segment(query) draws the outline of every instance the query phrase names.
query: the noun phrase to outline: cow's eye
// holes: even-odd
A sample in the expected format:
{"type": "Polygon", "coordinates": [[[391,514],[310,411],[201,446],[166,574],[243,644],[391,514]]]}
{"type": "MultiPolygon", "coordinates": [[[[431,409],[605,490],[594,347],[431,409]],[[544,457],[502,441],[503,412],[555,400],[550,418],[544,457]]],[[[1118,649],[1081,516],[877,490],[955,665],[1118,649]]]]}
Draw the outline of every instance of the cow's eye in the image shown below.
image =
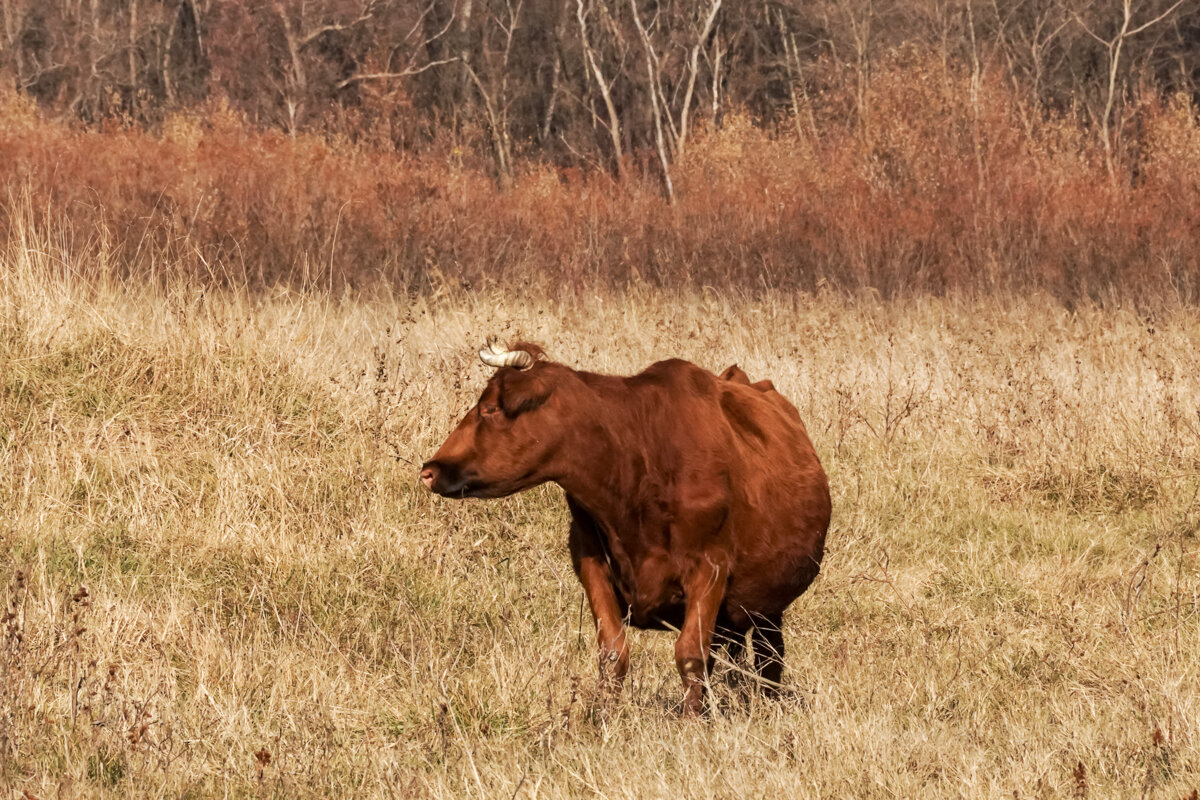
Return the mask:
{"type": "Polygon", "coordinates": [[[480,410],[481,416],[485,417],[493,417],[501,413],[501,410],[499,406],[494,404],[481,405],[480,410]]]}

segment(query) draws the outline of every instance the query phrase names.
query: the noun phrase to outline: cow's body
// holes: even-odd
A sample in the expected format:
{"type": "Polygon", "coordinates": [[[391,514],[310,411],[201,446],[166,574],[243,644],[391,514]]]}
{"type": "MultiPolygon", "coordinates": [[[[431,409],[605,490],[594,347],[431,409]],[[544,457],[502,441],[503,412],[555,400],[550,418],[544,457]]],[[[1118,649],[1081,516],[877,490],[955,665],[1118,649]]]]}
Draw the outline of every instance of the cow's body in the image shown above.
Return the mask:
{"type": "Polygon", "coordinates": [[[686,687],[685,709],[700,710],[703,679],[715,639],[737,649],[752,630],[758,671],[773,685],[779,681],[782,651],[781,612],[810,585],[818,572],[831,510],[827,481],[797,411],[766,381],[753,385],[736,366],[719,377],[686,361],[663,361],[632,377],[603,376],[540,360],[524,370],[503,366],[489,383],[479,403],[423,470],[422,479],[430,488],[448,496],[502,496],[549,480],[565,490],[573,520],[569,538],[570,554],[596,620],[603,678],[620,682],[629,660],[622,620],[643,628],[677,627],[676,662],[686,687]]]}

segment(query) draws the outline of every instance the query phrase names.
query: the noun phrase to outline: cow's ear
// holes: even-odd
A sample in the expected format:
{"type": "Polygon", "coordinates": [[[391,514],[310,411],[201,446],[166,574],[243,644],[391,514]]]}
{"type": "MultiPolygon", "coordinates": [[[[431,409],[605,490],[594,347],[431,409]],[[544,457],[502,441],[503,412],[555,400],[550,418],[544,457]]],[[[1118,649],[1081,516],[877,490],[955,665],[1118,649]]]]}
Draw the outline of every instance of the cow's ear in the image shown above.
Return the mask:
{"type": "Polygon", "coordinates": [[[553,387],[544,370],[536,365],[532,368],[526,370],[506,369],[501,381],[499,402],[507,417],[513,418],[541,406],[549,396],[553,387]]]}
{"type": "Polygon", "coordinates": [[[720,377],[724,380],[748,385],[751,383],[748,376],[737,364],[733,364],[724,371],[720,377]]]}

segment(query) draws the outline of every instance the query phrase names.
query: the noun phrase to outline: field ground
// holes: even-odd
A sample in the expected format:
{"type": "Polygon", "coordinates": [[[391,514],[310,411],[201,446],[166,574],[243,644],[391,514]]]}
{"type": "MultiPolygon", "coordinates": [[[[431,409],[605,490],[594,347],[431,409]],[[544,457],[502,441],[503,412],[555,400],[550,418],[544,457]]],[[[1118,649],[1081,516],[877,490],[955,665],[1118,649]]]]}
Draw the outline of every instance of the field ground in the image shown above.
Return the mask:
{"type": "Polygon", "coordinates": [[[47,257],[10,249],[0,268],[0,590],[6,609],[0,664],[0,797],[171,796],[600,798],[859,797],[1193,797],[1200,786],[1200,315],[1194,310],[1063,309],[1047,299],[892,301],[836,295],[598,294],[551,302],[507,292],[414,299],[282,292],[261,297],[73,279],[47,257]],[[486,381],[474,352],[487,336],[540,340],[555,359],[597,371],[632,372],[661,357],[680,356],[717,370],[738,361],[754,379],[770,377],[802,412],[831,478],[835,515],[822,576],[786,617],[787,694],[779,703],[735,690],[718,671],[712,715],[701,723],[680,720],[670,635],[635,632],[631,679],[619,703],[596,702],[591,627],[565,550],[566,512],[556,487],[497,502],[449,502],[418,490],[415,465],[430,454],[486,381]]]}

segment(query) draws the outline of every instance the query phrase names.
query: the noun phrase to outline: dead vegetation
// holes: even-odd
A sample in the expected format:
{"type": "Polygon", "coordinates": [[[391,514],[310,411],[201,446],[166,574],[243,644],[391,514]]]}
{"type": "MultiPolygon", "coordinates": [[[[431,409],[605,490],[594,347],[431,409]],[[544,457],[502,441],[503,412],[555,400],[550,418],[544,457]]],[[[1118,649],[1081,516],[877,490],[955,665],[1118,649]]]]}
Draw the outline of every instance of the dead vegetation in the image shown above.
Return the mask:
{"type": "Polygon", "coordinates": [[[246,796],[359,797],[1106,796],[1186,797],[1200,785],[1200,580],[1200,360],[1195,309],[1065,308],[1042,296],[881,301],[868,294],[764,292],[754,300],[712,291],[590,290],[563,299],[447,289],[427,296],[280,290],[264,295],[73,273],[52,242],[31,237],[4,252],[0,280],[0,693],[0,786],[12,797],[246,796]],[[591,636],[565,550],[566,513],[554,487],[498,502],[447,503],[418,490],[416,470],[485,381],[473,350],[489,335],[540,340],[557,359],[600,371],[631,372],[662,356],[685,356],[716,370],[738,361],[752,377],[769,377],[800,408],[830,474],[836,511],[823,575],[786,618],[789,687],[779,703],[745,695],[718,676],[710,719],[680,722],[669,636],[637,632],[629,687],[618,703],[596,698],[591,636]]]}
{"type": "Polygon", "coordinates": [[[972,74],[918,51],[902,50],[880,60],[854,89],[832,87],[815,102],[805,126],[769,125],[737,109],[723,114],[720,125],[696,125],[670,169],[671,195],[665,196],[659,174],[629,166],[619,179],[602,168],[561,166],[533,154],[513,161],[510,178],[498,184],[489,169],[454,146],[406,152],[361,136],[267,130],[221,105],[170,115],[155,129],[116,123],[92,130],[48,117],[24,96],[0,93],[0,243],[20,248],[20,234],[29,227],[65,254],[72,269],[121,274],[167,284],[181,280],[223,288],[387,287],[416,292],[522,285],[553,297],[637,285],[698,291],[706,286],[746,293],[777,289],[875,291],[887,298],[926,294],[1042,291],[1065,302],[1131,302],[1149,310],[1163,301],[1193,303],[1199,296],[1200,121],[1189,96],[1146,94],[1124,113],[1131,120],[1117,159],[1078,112],[1031,111],[1024,97],[997,72],[972,74]],[[854,122],[851,110],[859,102],[870,105],[870,126],[854,122]]]}

